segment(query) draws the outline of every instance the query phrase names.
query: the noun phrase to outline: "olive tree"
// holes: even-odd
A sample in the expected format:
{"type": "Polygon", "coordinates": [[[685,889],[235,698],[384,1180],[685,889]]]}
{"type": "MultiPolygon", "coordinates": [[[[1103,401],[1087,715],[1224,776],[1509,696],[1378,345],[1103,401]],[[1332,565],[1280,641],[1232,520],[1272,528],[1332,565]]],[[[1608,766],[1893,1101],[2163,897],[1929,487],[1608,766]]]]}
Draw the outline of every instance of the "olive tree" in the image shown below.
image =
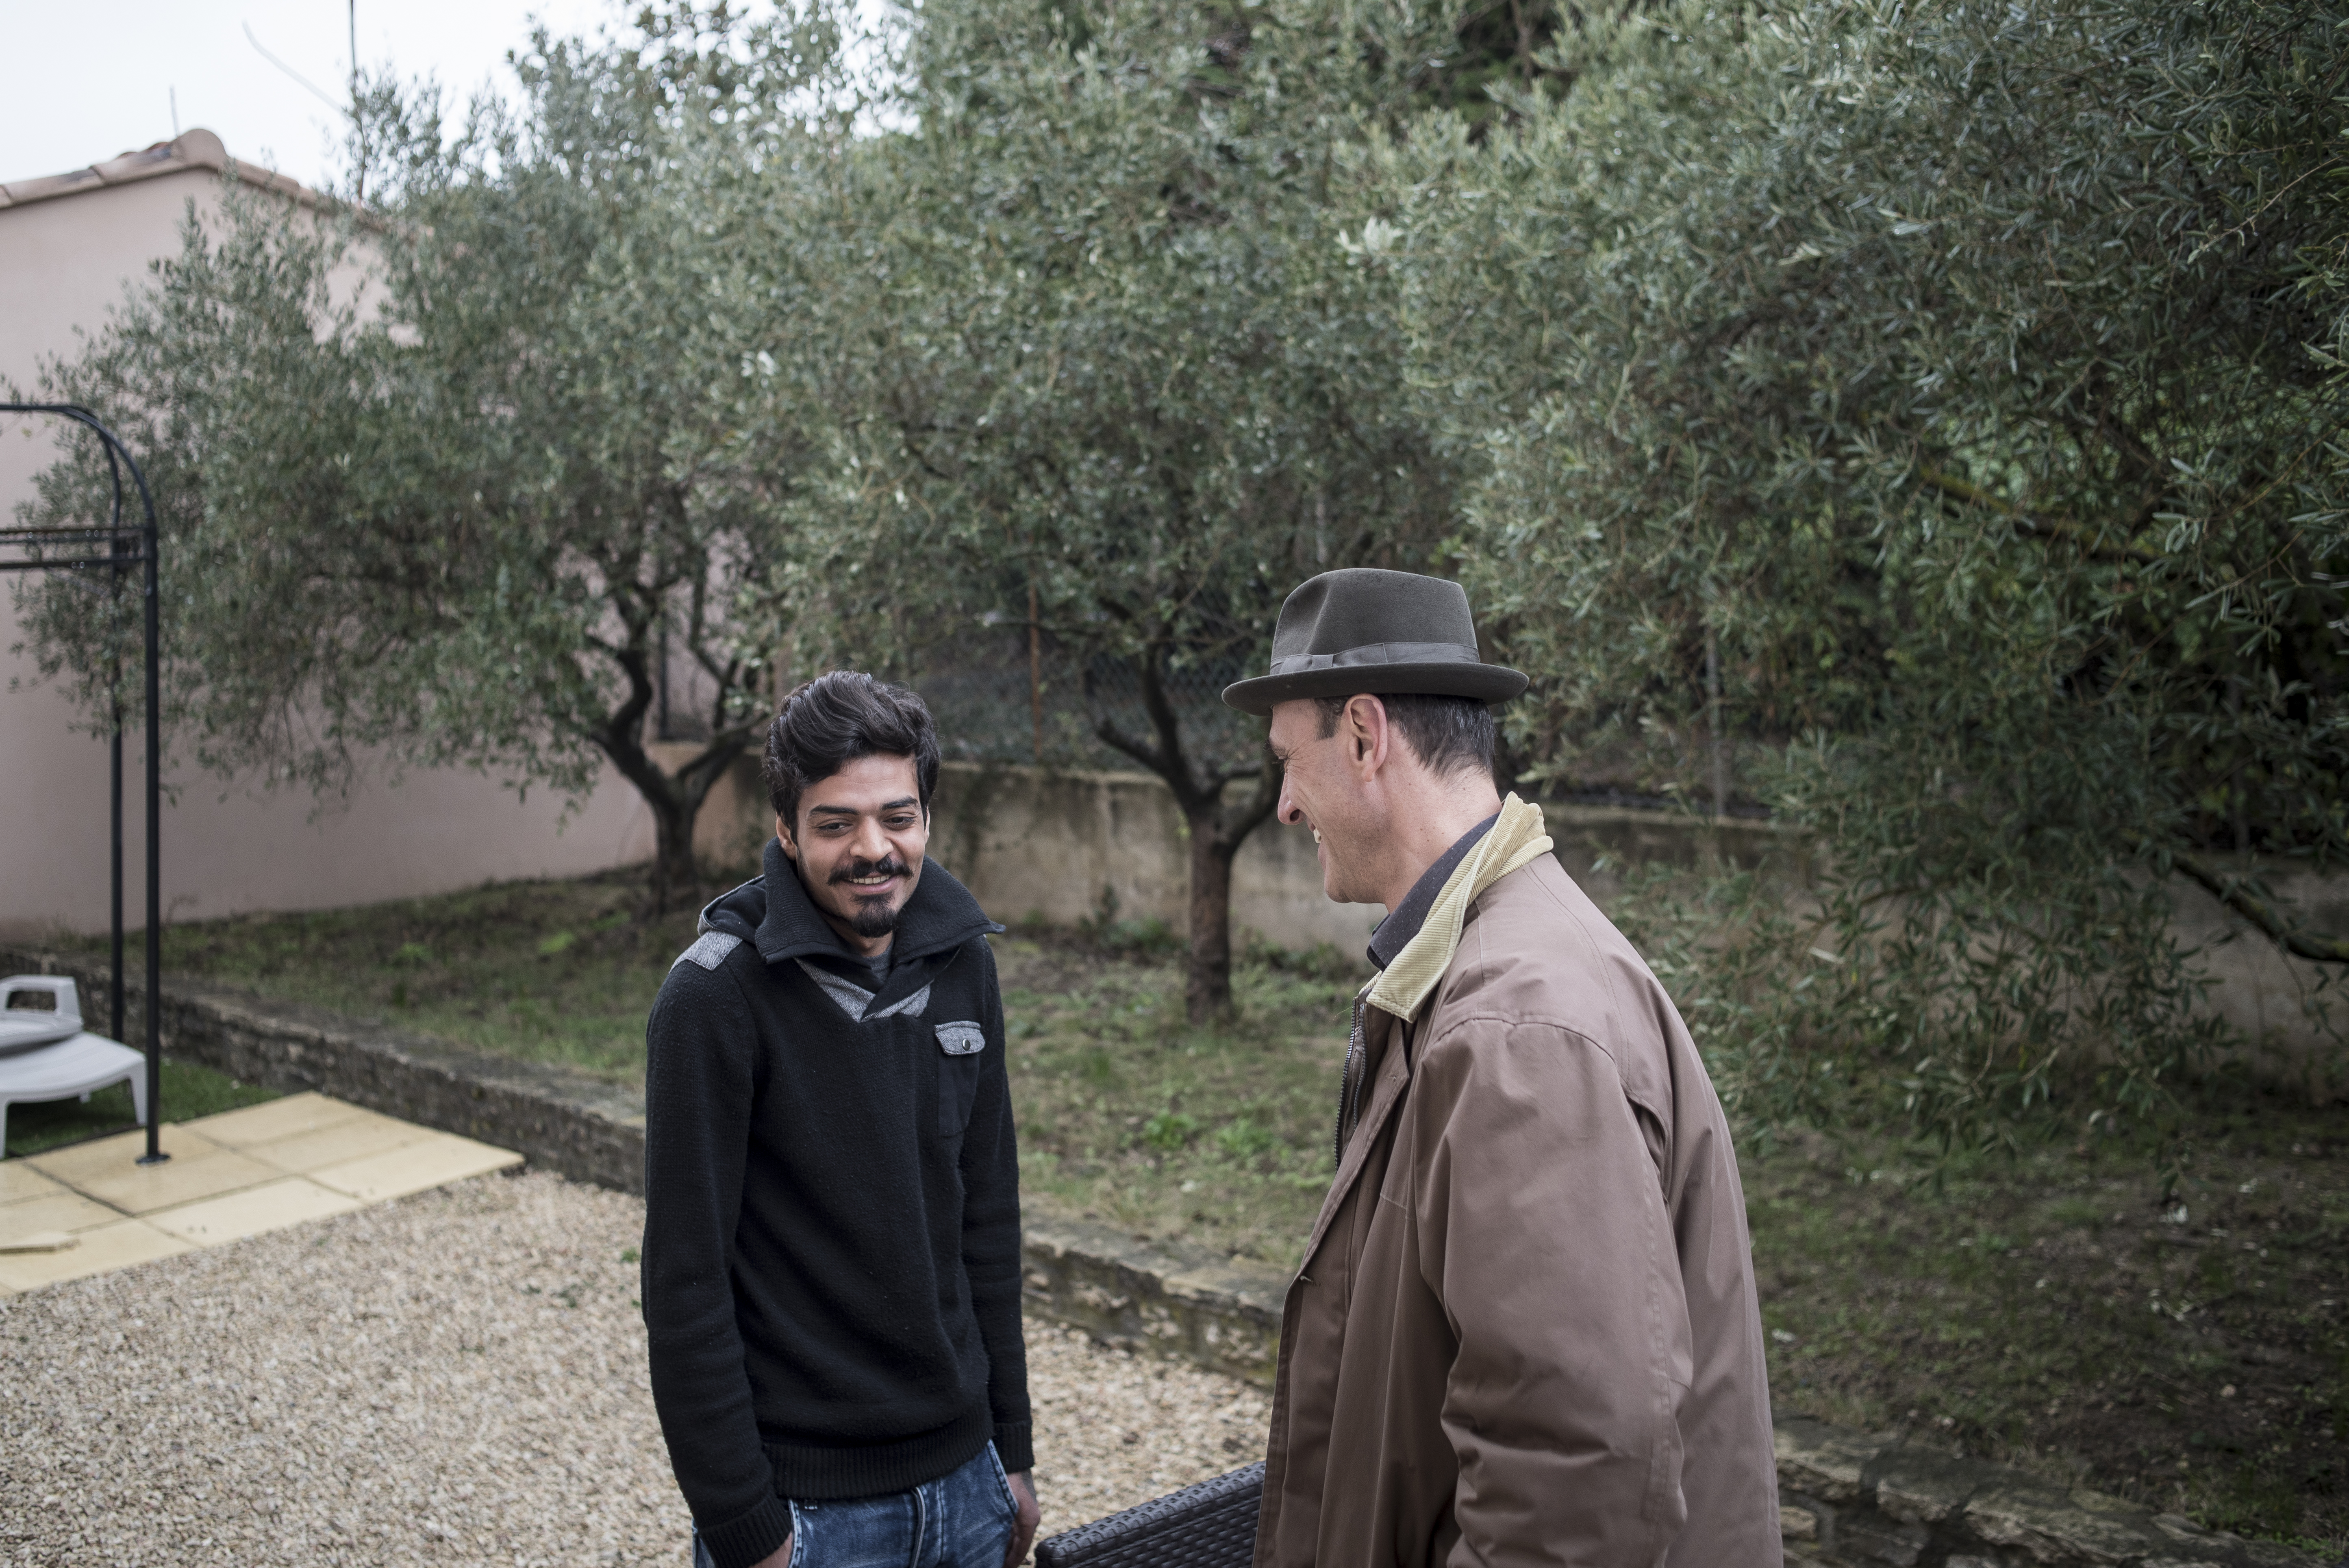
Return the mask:
{"type": "Polygon", "coordinates": [[[1410,290],[1414,357],[1440,417],[1489,460],[1468,503],[1464,575],[1537,686],[1515,712],[1517,741],[1557,780],[1610,764],[1715,805],[1739,790],[1819,834],[1827,865],[1810,912],[1770,895],[1710,904],[1663,945],[1694,1025],[1773,1092],[1868,1079],[1947,1136],[1990,1137],[2060,1088],[2140,1106],[2211,1037],[2194,1007],[2204,985],[2168,923],[2171,878],[2199,883],[2300,956],[2342,962],[2349,949],[2302,928],[2226,851],[2332,866],[2349,847],[2344,335],[2349,26],[2334,8],[2288,1],[1743,7],[1692,1],[1562,34],[1547,61],[1570,91],[1508,96],[1512,129],[1474,141],[1464,120],[1437,117],[1366,156],[1410,290]]]}
{"type": "MultiPolygon", "coordinates": [[[[705,280],[726,238],[677,201],[667,176],[684,136],[771,143],[796,132],[774,109],[826,68],[827,29],[802,16],[716,38],[688,12],[626,48],[539,38],[522,61],[522,108],[482,101],[450,136],[432,92],[375,83],[358,98],[353,180],[370,203],[307,212],[264,195],[230,193],[216,234],[189,216],[182,247],[47,386],[107,411],[149,460],[162,519],[170,721],[206,766],[321,790],[345,789],[369,751],[414,766],[465,764],[583,795],[607,763],[643,796],[657,828],[653,887],[662,901],[694,885],[693,824],[709,791],[757,732],[762,673],[731,630],[736,595],[758,586],[778,555],[761,488],[785,482],[795,459],[790,428],[771,429],[754,464],[733,450],[723,389],[739,354],[713,330],[705,280]],[[696,665],[708,700],[698,744],[673,767],[656,759],[647,731],[667,656],[696,665]]],[[[28,619],[43,665],[98,705],[118,630],[62,583],[36,597],[28,619]]],[[[84,515],[102,500],[103,473],[75,459],[43,476],[38,509],[52,519],[84,515]]]]}
{"type": "Polygon", "coordinates": [[[811,657],[921,669],[999,624],[1037,622],[1125,702],[1095,693],[1098,738],[1165,781],[1188,829],[1190,1017],[1208,1022],[1231,1007],[1229,892],[1234,855],[1275,808],[1279,780],[1258,726],[1215,703],[1214,681],[1261,667],[1281,598],[1316,571],[1361,563],[1425,569],[1454,521],[1455,467],[1418,426],[1392,337],[1392,279],[1346,247],[1332,153],[1410,90],[1366,68],[1364,53],[1311,8],[1100,7],[1082,15],[993,5],[926,5],[903,61],[902,131],[841,146],[833,158],[716,179],[710,202],[747,233],[771,223],[736,283],[741,312],[776,333],[746,396],[834,408],[823,478],[795,498],[791,564],[774,590],[774,614],[811,657]],[[804,318],[776,314],[776,299],[813,300],[824,351],[794,356],[804,318]]]}

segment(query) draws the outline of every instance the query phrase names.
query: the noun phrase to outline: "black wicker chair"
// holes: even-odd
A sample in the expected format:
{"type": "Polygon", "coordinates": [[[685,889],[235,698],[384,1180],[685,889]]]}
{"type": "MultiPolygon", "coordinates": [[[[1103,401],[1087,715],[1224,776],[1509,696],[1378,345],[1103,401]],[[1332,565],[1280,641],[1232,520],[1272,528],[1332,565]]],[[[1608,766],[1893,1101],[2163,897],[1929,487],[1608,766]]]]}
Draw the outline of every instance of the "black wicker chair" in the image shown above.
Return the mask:
{"type": "Polygon", "coordinates": [[[1247,1568],[1252,1559],[1265,1466],[1258,1462],[1055,1536],[1040,1543],[1035,1551],[1038,1568],[1247,1568]]]}

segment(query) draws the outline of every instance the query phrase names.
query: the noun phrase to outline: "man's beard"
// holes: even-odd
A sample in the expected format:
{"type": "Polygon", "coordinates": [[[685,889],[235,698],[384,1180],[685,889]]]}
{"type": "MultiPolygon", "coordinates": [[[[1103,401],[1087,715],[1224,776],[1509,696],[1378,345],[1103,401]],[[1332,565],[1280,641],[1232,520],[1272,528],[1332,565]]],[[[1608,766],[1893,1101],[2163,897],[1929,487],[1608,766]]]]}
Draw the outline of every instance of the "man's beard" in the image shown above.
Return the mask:
{"type": "MultiPolygon", "coordinates": [[[[854,911],[846,917],[850,927],[860,936],[869,939],[885,936],[893,933],[902,910],[891,904],[887,895],[861,895],[852,887],[847,893],[854,911]]],[[[847,864],[835,870],[829,880],[833,885],[847,885],[854,879],[883,874],[903,876],[908,870],[901,860],[893,854],[877,861],[854,859],[847,864]]]]}

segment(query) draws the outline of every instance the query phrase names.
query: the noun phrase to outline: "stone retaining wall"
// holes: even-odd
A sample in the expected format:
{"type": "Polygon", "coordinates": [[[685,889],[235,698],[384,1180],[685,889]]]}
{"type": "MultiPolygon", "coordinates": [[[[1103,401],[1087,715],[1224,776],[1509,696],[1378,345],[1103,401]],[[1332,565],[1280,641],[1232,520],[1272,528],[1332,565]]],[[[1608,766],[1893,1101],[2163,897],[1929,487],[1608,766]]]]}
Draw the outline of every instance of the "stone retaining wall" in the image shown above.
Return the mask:
{"type": "Polygon", "coordinates": [[[1888,1564],[1894,1568],[2325,1568],[2314,1554],[2200,1529],[2180,1516],[2156,1514],[2085,1489],[2060,1487],[2017,1470],[1933,1449],[1897,1435],[1869,1436],[1799,1417],[1781,1417],[1775,1433],[1783,1521],[1790,1563],[1888,1564]]]}
{"type": "Polygon", "coordinates": [[[1030,1310],[1084,1330],[1097,1340],[1142,1353],[1184,1359],[1264,1386],[1270,1385],[1278,1349],[1286,1278],[1268,1271],[1198,1259],[1179,1258],[1100,1224],[1030,1212],[1023,1213],[1026,1265],[1024,1296],[1030,1310]]]}
{"type": "MultiPolygon", "coordinates": [[[[1776,1449],[1789,1563],[1854,1568],[2327,1568],[2309,1553],[2200,1531],[2185,1521],[1889,1436],[1868,1436],[1790,1415],[1777,1421],[1776,1449]]],[[[512,1062],[376,1025],[221,990],[167,985],[162,1010],[163,1046],[171,1055],[282,1091],[314,1089],[391,1115],[521,1151],[532,1164],[632,1193],[643,1191],[643,1096],[564,1068],[512,1062]]],[[[1097,1224],[1029,1212],[1025,1219],[1025,1299],[1030,1310],[1135,1352],[1182,1359],[1264,1385],[1272,1378],[1286,1279],[1269,1272],[1180,1255],[1097,1224]]],[[[71,974],[87,997],[104,995],[104,975],[47,954],[0,948],[0,973],[71,974]]],[[[144,995],[134,985],[128,1011],[138,1017],[144,995]]]]}

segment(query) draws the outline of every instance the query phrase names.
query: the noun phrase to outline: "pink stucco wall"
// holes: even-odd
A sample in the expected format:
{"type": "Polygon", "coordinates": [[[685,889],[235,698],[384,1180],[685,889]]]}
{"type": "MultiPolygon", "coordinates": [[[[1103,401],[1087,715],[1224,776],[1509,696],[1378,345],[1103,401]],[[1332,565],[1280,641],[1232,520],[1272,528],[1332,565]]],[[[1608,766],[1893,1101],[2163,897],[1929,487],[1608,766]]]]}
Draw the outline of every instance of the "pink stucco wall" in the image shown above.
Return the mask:
{"type": "MultiPolygon", "coordinates": [[[[524,801],[492,779],[461,770],[415,771],[395,785],[380,769],[347,800],[326,803],[181,769],[162,822],[166,918],[186,920],[253,910],[332,907],[445,891],[491,881],[583,873],[649,857],[653,839],[648,815],[626,782],[610,777],[567,821],[557,799],[535,789],[524,801]]],[[[20,641],[8,577],[0,579],[0,935],[34,935],[46,927],[101,930],[109,919],[106,747],[73,730],[68,704],[13,646],[20,641]]],[[[78,353],[75,329],[94,330],[151,260],[177,252],[177,228],[191,199],[202,209],[216,201],[220,180],[210,169],[192,168],[0,208],[0,377],[33,396],[43,359],[78,353]]],[[[55,456],[55,420],[0,415],[0,505],[10,512],[31,494],[31,478],[55,456]]],[[[134,925],[142,918],[139,748],[127,747],[129,906],[134,925]]],[[[717,800],[705,824],[720,838],[734,833],[739,814],[717,800]]]]}

